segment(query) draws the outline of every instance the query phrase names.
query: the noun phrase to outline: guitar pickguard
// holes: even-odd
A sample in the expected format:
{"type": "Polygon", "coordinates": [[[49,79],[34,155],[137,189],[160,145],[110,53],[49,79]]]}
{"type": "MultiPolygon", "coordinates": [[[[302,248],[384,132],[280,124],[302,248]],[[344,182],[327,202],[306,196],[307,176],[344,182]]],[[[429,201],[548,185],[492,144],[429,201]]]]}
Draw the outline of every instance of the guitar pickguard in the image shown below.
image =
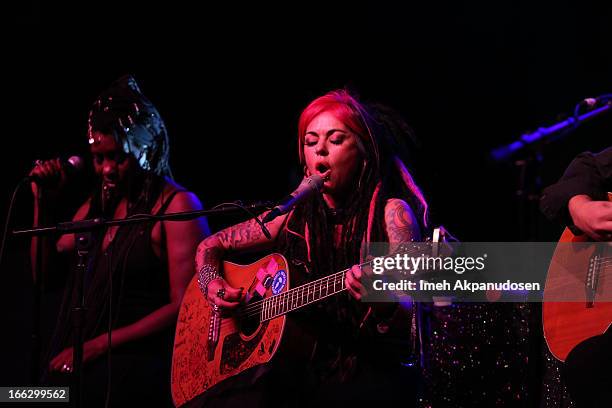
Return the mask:
{"type": "Polygon", "coordinates": [[[237,369],[253,352],[257,352],[260,355],[267,352],[266,348],[265,341],[259,344],[263,337],[268,325],[267,321],[261,325],[257,334],[252,339],[245,341],[238,332],[233,333],[226,336],[223,342],[220,371],[222,375],[237,369]]]}

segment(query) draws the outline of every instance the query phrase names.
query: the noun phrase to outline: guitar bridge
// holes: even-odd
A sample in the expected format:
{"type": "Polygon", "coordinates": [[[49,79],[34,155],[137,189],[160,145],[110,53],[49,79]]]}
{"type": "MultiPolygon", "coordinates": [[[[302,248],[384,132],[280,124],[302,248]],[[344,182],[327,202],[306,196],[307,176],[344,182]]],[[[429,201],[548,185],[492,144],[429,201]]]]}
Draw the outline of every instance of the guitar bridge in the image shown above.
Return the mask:
{"type": "Polygon", "coordinates": [[[586,304],[586,308],[593,308],[596,294],[599,275],[599,271],[601,263],[601,259],[600,255],[595,255],[589,259],[589,264],[585,282],[586,304]]]}
{"type": "Polygon", "coordinates": [[[221,317],[218,311],[213,309],[210,315],[209,329],[208,334],[208,348],[207,346],[208,356],[207,354],[208,361],[213,361],[214,359],[215,350],[219,340],[221,317]]]}

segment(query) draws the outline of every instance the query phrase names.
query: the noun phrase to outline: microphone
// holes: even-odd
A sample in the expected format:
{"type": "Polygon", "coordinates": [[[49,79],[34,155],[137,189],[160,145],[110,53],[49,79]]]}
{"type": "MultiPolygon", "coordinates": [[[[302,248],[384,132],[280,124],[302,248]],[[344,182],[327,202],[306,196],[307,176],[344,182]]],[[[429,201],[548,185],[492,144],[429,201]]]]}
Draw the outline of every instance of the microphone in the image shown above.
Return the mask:
{"type": "Polygon", "coordinates": [[[589,97],[584,99],[579,103],[585,105],[590,108],[592,108],[601,103],[610,103],[611,100],[612,102],[612,94],[606,94],[595,97],[589,97]]]}
{"type": "MultiPolygon", "coordinates": [[[[84,166],[84,162],[82,158],[78,156],[72,156],[66,160],[62,160],[62,167],[65,172],[67,177],[68,177],[83,170],[84,166]]],[[[35,175],[31,176],[27,176],[24,181],[39,183],[42,181],[38,176],[35,175]]]]}
{"type": "Polygon", "coordinates": [[[316,192],[319,192],[323,184],[323,178],[319,175],[315,174],[303,180],[296,190],[288,196],[283,199],[264,217],[263,222],[268,223],[277,217],[290,211],[295,206],[316,192]]]}

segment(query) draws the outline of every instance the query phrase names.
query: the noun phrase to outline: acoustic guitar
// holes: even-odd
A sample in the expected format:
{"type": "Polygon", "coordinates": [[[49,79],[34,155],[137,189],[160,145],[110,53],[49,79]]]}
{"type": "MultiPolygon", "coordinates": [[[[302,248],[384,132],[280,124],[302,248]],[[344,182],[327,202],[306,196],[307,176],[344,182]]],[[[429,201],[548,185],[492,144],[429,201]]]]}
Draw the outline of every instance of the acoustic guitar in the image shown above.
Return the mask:
{"type": "MultiPolygon", "coordinates": [[[[550,351],[557,360],[565,361],[572,349],[581,342],[591,337],[603,334],[612,322],[612,302],[601,300],[610,298],[612,291],[612,251],[609,244],[600,245],[570,245],[574,243],[585,243],[589,241],[588,237],[575,235],[567,227],[560,239],[550,264],[545,286],[543,304],[543,327],[545,339],[550,351]],[[558,299],[572,299],[577,301],[559,302],[558,299]]],[[[612,202],[612,193],[608,193],[608,199],[612,202]]]]}
{"type": "MultiPolygon", "coordinates": [[[[181,406],[219,383],[248,369],[269,362],[276,356],[292,359],[307,359],[311,354],[315,342],[290,319],[286,319],[286,314],[344,291],[347,269],[293,288],[287,261],[282,255],[274,253],[246,266],[224,261],[222,268],[224,278],[230,286],[248,288],[246,302],[231,315],[221,315],[213,310],[199,289],[196,276],[192,280],[186,290],[178,317],[173,354],[171,382],[173,400],[176,406],[181,406]]],[[[423,246],[404,244],[398,248],[397,253],[421,253],[423,246]]],[[[427,248],[432,251],[432,242],[427,248]]],[[[363,320],[369,317],[367,312],[363,320]]]]}

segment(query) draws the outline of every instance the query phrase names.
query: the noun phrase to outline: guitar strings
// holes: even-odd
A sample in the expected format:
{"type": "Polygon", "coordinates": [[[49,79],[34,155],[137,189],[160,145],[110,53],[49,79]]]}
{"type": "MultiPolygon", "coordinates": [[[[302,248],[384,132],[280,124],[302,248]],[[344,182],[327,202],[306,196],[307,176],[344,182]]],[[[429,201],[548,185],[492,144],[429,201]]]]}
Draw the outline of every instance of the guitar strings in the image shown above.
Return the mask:
{"type": "MultiPolygon", "coordinates": [[[[333,277],[335,286],[338,277],[341,281],[340,284],[344,286],[344,276],[351,268],[347,268],[339,272],[324,277],[299,287],[291,289],[288,291],[253,303],[242,309],[239,313],[242,317],[251,317],[261,313],[265,304],[273,307],[287,300],[297,300],[300,296],[303,298],[303,291],[312,289],[316,292],[318,289],[320,295],[323,288],[323,282],[327,280],[326,286],[329,286],[330,281],[333,277]]],[[[402,252],[411,255],[422,251],[422,248],[418,247],[411,250],[406,250],[401,245],[397,251],[389,253],[387,256],[391,256],[402,252]]],[[[315,300],[322,299],[347,289],[343,288],[338,291],[328,294],[315,300]]],[[[361,267],[369,265],[373,262],[373,258],[358,265],[361,267]]],[[[315,301],[314,300],[298,307],[303,307],[315,301]]],[[[295,310],[295,308],[290,308],[285,313],[291,310],[295,310]]]]}
{"type": "MultiPolygon", "coordinates": [[[[332,293],[338,293],[344,289],[344,276],[348,269],[312,282],[306,285],[295,288],[288,291],[253,303],[242,309],[241,314],[249,317],[259,313],[263,310],[264,307],[276,308],[284,303],[288,301],[292,302],[298,299],[306,297],[307,299],[318,292],[320,296],[324,289],[329,290],[330,283],[333,283],[334,287],[338,285],[342,287],[339,291],[335,291],[332,293]]],[[[307,302],[305,305],[313,302],[307,302]]]]}
{"type": "MultiPolygon", "coordinates": [[[[339,272],[326,276],[302,286],[290,289],[289,291],[260,300],[238,310],[234,317],[244,318],[248,318],[260,315],[267,305],[270,316],[260,319],[260,323],[282,315],[294,310],[308,305],[319,300],[346,290],[344,283],[345,275],[351,268],[347,268],[339,272]],[[297,301],[306,298],[307,302],[301,303],[297,306],[291,306],[297,301]],[[331,284],[335,289],[336,285],[340,286],[340,290],[330,289],[331,284]],[[318,293],[318,297],[314,296],[312,301],[308,301],[309,297],[318,293]],[[321,296],[324,289],[328,291],[325,296],[321,296]],[[288,309],[278,314],[278,309],[288,309]]],[[[599,257],[597,265],[607,270],[612,264],[612,257],[599,257]]],[[[229,318],[222,318],[221,327],[225,327],[231,323],[229,318]]],[[[365,266],[371,264],[374,260],[368,260],[358,266],[365,266]]]]}
{"type": "MultiPolygon", "coordinates": [[[[351,269],[347,268],[331,275],[326,276],[304,285],[291,289],[286,292],[255,302],[242,309],[242,312],[245,314],[255,310],[259,312],[266,302],[270,304],[274,302],[280,302],[280,298],[284,299],[289,296],[294,299],[305,291],[310,292],[312,288],[314,292],[321,291],[323,287],[323,282],[327,280],[327,286],[333,278],[335,283],[340,278],[342,286],[343,284],[345,274],[351,269]]],[[[360,267],[370,265],[373,261],[373,259],[359,264],[360,267]]],[[[345,289],[341,289],[338,293],[345,289]]]]}
{"type": "Polygon", "coordinates": [[[607,266],[605,267],[612,265],[612,260],[608,260],[610,261],[598,262],[597,265],[602,266],[607,266]]]}
{"type": "Polygon", "coordinates": [[[346,289],[344,285],[344,276],[348,269],[332,274],[305,285],[290,290],[281,294],[255,302],[243,308],[238,310],[234,316],[240,318],[259,316],[266,305],[268,309],[271,312],[269,317],[259,320],[262,322],[273,318],[302,307],[324,298],[341,292],[346,289]],[[290,307],[293,303],[299,299],[305,300],[318,293],[318,297],[314,296],[313,300],[303,303],[296,307],[290,307]],[[334,288],[337,286],[341,289],[329,291],[332,284],[334,288]],[[277,310],[287,308],[288,310],[281,313],[277,310]],[[327,290],[326,296],[322,296],[323,290],[327,290]]]}
{"type": "MultiPolygon", "coordinates": [[[[265,307],[269,308],[270,316],[265,317],[260,321],[265,321],[305,306],[319,300],[346,290],[344,283],[345,274],[351,269],[347,268],[339,272],[324,277],[299,287],[291,289],[286,292],[266,298],[250,304],[245,307],[238,310],[237,313],[238,317],[245,318],[253,317],[261,314],[265,307]],[[306,298],[307,302],[295,306],[291,306],[297,301],[306,298]],[[318,297],[314,296],[312,301],[308,301],[309,297],[314,294],[318,293],[318,297]],[[336,285],[340,286],[340,290],[330,289],[331,284],[335,289],[336,285]],[[325,296],[321,296],[324,290],[326,290],[325,296]],[[279,309],[283,310],[280,314],[279,309]]],[[[598,260],[605,260],[597,263],[598,266],[603,266],[606,270],[612,263],[612,257],[602,257],[598,260]]],[[[370,260],[358,265],[363,266],[371,264],[374,260],[370,260]]],[[[418,251],[408,251],[408,253],[417,253],[418,251]]]]}
{"type": "Polygon", "coordinates": [[[295,293],[289,294],[283,298],[279,299],[275,302],[273,301],[268,304],[269,308],[262,310],[262,319],[267,320],[277,316],[302,307],[338,293],[345,290],[344,281],[344,276],[338,276],[339,279],[334,278],[333,283],[333,290],[331,287],[332,280],[328,281],[325,288],[322,283],[319,287],[313,287],[312,300],[309,300],[310,292],[295,293]],[[295,306],[295,302],[301,299],[301,303],[295,306]],[[265,318],[263,315],[264,312],[270,312],[266,314],[265,318]],[[339,286],[339,290],[335,290],[336,286],[339,286]],[[304,302],[304,298],[306,295],[306,302],[304,302]]]}
{"type": "MultiPolygon", "coordinates": [[[[315,294],[318,290],[319,296],[314,298],[310,301],[304,302],[296,306],[291,307],[294,301],[300,299],[304,300],[305,292],[300,295],[297,291],[294,293],[286,292],[282,294],[287,296],[276,295],[272,297],[268,298],[263,301],[259,301],[247,310],[246,309],[238,310],[234,317],[241,318],[247,318],[256,316],[260,317],[259,323],[267,321],[296,309],[306,306],[317,301],[344,291],[346,288],[344,285],[344,273],[347,271],[342,271],[313,282],[321,283],[318,287],[313,287],[314,291],[306,293],[306,299],[310,298],[310,293],[315,294]],[[337,290],[328,291],[325,296],[321,296],[324,288],[322,280],[328,280],[326,288],[328,290],[333,277],[334,288],[337,284],[341,289],[337,290]],[[263,307],[259,307],[265,303],[265,300],[270,301],[268,312],[269,310],[270,314],[264,318],[262,315],[263,307]],[[279,313],[279,309],[281,310],[288,309],[279,313]]],[[[227,318],[221,322],[221,327],[226,327],[232,324],[231,319],[227,318]]],[[[306,285],[299,288],[303,289],[306,285]]]]}
{"type": "MultiPolygon", "coordinates": [[[[243,308],[242,311],[244,313],[252,311],[256,309],[260,309],[266,302],[278,302],[278,298],[285,297],[289,294],[293,295],[301,291],[315,289],[320,285],[319,291],[323,285],[323,281],[328,280],[332,278],[335,280],[342,275],[343,275],[351,268],[347,268],[339,272],[321,278],[302,286],[295,288],[291,289],[286,292],[263,299],[252,303],[243,308]]],[[[373,260],[370,260],[359,265],[360,267],[365,266],[373,262],[373,260]]]]}

